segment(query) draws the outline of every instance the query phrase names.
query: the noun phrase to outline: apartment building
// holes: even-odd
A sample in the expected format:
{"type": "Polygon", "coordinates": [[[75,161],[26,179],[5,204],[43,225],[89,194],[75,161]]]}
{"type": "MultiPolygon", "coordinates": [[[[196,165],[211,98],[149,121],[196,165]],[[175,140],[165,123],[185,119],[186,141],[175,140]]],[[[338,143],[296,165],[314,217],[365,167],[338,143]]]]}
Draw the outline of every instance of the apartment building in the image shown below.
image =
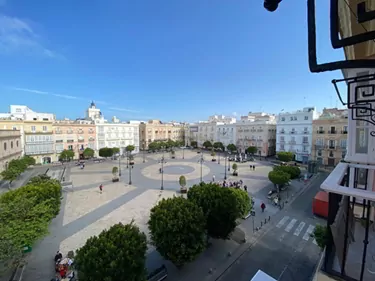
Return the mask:
{"type": "Polygon", "coordinates": [[[0,130],[12,130],[19,131],[20,135],[20,142],[21,156],[25,155],[25,146],[24,141],[25,143],[23,124],[23,120],[21,119],[19,119],[13,116],[12,117],[8,116],[9,117],[0,117],[0,130]]]}
{"type": "Polygon", "coordinates": [[[302,109],[292,112],[283,112],[279,114],[277,118],[276,147],[276,151],[287,151],[295,153],[295,161],[306,163],[311,159],[312,143],[312,138],[313,120],[317,119],[319,115],[315,107],[306,107],[302,109]]]}
{"type": "MultiPolygon", "coordinates": [[[[371,281],[375,279],[375,148],[375,124],[374,120],[375,96],[375,68],[369,69],[360,69],[346,69],[342,71],[345,79],[338,87],[342,86],[348,88],[339,91],[343,99],[349,101],[348,116],[347,152],[345,158],[346,163],[339,163],[322,184],[321,188],[329,193],[329,201],[327,225],[327,241],[314,277],[314,281],[342,280],[361,281],[371,281]]],[[[339,28],[341,37],[350,40],[357,34],[362,34],[364,27],[368,30],[374,30],[374,21],[359,22],[357,13],[353,13],[362,1],[350,0],[345,2],[340,0],[339,19],[339,28]]],[[[375,44],[372,39],[359,44],[345,47],[345,55],[347,60],[362,59],[375,60],[375,44]]],[[[372,1],[366,1],[361,4],[367,4],[366,10],[370,12],[374,9],[372,1]]]]}
{"type": "Polygon", "coordinates": [[[198,124],[192,123],[194,124],[187,124],[185,127],[185,146],[191,146],[191,142],[194,141],[198,143],[198,136],[199,128],[198,124]]]}
{"type": "Polygon", "coordinates": [[[250,112],[247,116],[241,116],[240,120],[237,121],[236,126],[236,140],[235,144],[239,150],[244,153],[248,147],[253,146],[257,147],[258,149],[257,155],[264,156],[270,156],[275,155],[276,149],[276,117],[273,115],[261,112],[257,112],[253,113],[250,112]]]}
{"type": "Polygon", "coordinates": [[[21,138],[21,134],[19,130],[8,130],[0,129],[0,173],[5,170],[7,169],[7,165],[11,160],[20,158],[22,155],[21,138]]]}
{"type": "Polygon", "coordinates": [[[237,130],[236,123],[217,123],[216,127],[216,131],[217,137],[215,138],[217,142],[221,142],[226,148],[229,144],[236,144],[237,130]]]}
{"type": "Polygon", "coordinates": [[[196,124],[198,125],[197,142],[199,147],[202,147],[205,141],[209,141],[212,143],[219,141],[220,138],[225,142],[229,142],[233,141],[233,144],[235,144],[235,133],[233,130],[233,134],[226,135],[224,129],[235,130],[234,125],[232,125],[236,123],[236,118],[232,117],[228,117],[223,115],[214,115],[209,117],[207,121],[200,121],[196,124]],[[219,124],[221,126],[219,134],[219,124]]]}
{"type": "Polygon", "coordinates": [[[348,121],[348,115],[347,110],[341,110],[336,108],[330,109],[325,108],[319,118],[313,121],[312,154],[312,159],[317,161],[321,165],[330,166],[334,166],[345,158],[347,145],[348,121]]]}
{"type": "Polygon", "coordinates": [[[74,159],[83,159],[83,152],[85,148],[90,148],[96,151],[96,126],[94,121],[82,119],[72,120],[64,119],[66,120],[56,120],[53,124],[53,128],[55,147],[55,159],[59,159],[59,154],[64,150],[69,150],[74,151],[75,154],[74,159]]]}
{"type": "Polygon", "coordinates": [[[168,140],[179,141],[185,143],[185,131],[187,127],[184,123],[172,122],[164,123],[159,120],[150,120],[147,122],[141,122],[139,126],[139,130],[140,140],[141,146],[146,149],[151,142],[156,141],[164,141],[168,140]]]}

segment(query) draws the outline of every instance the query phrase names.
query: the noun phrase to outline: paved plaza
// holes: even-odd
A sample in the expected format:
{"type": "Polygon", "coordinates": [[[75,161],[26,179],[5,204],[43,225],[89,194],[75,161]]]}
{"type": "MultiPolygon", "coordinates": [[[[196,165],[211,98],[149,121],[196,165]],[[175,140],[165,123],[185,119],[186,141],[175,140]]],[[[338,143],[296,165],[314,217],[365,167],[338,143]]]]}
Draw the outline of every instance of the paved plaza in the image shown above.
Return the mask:
{"type": "MultiPolygon", "coordinates": [[[[179,186],[178,182],[180,175],[185,175],[188,186],[199,183],[201,176],[204,181],[211,181],[215,174],[216,181],[223,181],[225,174],[230,182],[242,179],[247,186],[249,194],[256,195],[269,186],[268,173],[272,168],[268,163],[247,163],[239,164],[238,177],[232,177],[232,169],[228,170],[228,165],[221,159],[220,163],[211,161],[212,157],[208,154],[203,154],[204,161],[200,164],[201,154],[188,150],[176,152],[175,159],[171,159],[171,154],[164,154],[165,159],[163,180],[159,171],[162,154],[141,154],[135,157],[135,166],[126,168],[126,158],[119,161],[108,160],[101,163],[88,162],[83,170],[75,166],[67,166],[64,180],[72,182],[73,188],[68,190],[64,190],[60,214],[52,222],[49,235],[34,247],[24,274],[26,281],[49,280],[54,274],[52,261],[56,251],[60,250],[64,254],[71,250],[76,250],[82,246],[89,237],[97,235],[102,231],[119,222],[126,224],[133,220],[149,238],[147,226],[150,210],[159,200],[179,195],[179,186]],[[112,168],[115,166],[120,167],[121,173],[120,182],[112,183],[112,168]],[[256,171],[250,171],[249,164],[256,165],[256,171]],[[103,184],[103,192],[99,193],[99,184],[103,184]]],[[[277,208],[267,205],[265,217],[278,212],[277,208]]],[[[247,233],[251,233],[251,226],[249,222],[240,227],[247,233]]],[[[256,205],[260,205],[264,198],[255,198],[256,205]]],[[[259,220],[263,220],[263,216],[259,216],[259,220]]],[[[152,246],[149,246],[149,251],[153,250],[152,246]]],[[[256,206],[256,211],[261,209],[256,206]]]]}

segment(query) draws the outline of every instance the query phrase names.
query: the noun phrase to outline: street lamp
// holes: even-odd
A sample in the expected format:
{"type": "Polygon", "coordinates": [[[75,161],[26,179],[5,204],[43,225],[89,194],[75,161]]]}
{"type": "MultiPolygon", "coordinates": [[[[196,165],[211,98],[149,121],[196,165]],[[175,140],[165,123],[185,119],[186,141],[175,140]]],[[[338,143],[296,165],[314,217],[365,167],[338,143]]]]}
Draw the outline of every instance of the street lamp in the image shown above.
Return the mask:
{"type": "Polygon", "coordinates": [[[186,148],[182,148],[183,152],[183,157],[182,157],[184,160],[184,149],[186,148]]]}
{"type": "MultiPolygon", "coordinates": [[[[224,156],[225,158],[225,170],[224,168],[225,171],[224,180],[228,179],[227,178],[227,166],[226,168],[227,164],[227,154],[226,151],[224,156]]],[[[228,164],[229,166],[229,163],[228,164]]]]}
{"type": "Polygon", "coordinates": [[[130,165],[129,170],[129,185],[133,184],[132,183],[132,176],[131,178],[132,173],[131,170],[132,172],[133,166],[134,165],[130,165]]]}
{"type": "Polygon", "coordinates": [[[129,157],[129,151],[127,151],[126,153],[127,161],[127,165],[126,167],[128,170],[129,166],[129,160],[130,162],[129,157]]]}
{"type": "Polygon", "coordinates": [[[218,152],[218,164],[220,164],[220,153],[221,149],[219,147],[218,152]]]}
{"type": "Polygon", "coordinates": [[[145,163],[145,141],[143,141],[143,163],[145,163]]]}
{"type": "Polygon", "coordinates": [[[202,176],[203,166],[204,158],[203,160],[203,155],[201,152],[201,157],[198,161],[199,164],[200,162],[200,182],[202,183],[203,181],[202,176]]]}
{"type": "Polygon", "coordinates": [[[163,149],[163,154],[161,160],[159,162],[161,165],[161,186],[160,190],[163,190],[164,188],[163,184],[164,182],[163,173],[164,175],[164,164],[168,163],[165,161],[164,154],[164,148],[166,147],[161,147],[162,151],[163,149]]]}
{"type": "Polygon", "coordinates": [[[118,163],[119,167],[119,177],[121,177],[121,155],[119,155],[119,165],[118,163]]]}

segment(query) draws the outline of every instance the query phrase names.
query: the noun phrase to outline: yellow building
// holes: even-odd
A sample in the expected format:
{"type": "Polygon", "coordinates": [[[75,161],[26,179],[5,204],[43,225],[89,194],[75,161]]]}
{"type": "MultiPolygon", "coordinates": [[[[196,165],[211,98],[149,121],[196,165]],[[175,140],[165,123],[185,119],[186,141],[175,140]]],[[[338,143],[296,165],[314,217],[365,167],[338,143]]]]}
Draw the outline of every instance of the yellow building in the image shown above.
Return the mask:
{"type": "Polygon", "coordinates": [[[185,129],[185,125],[181,123],[169,122],[171,123],[164,123],[159,120],[150,120],[146,123],[141,123],[139,126],[140,146],[143,150],[143,145],[145,150],[151,142],[156,141],[164,141],[168,140],[179,141],[184,141],[185,129]]]}
{"type": "Polygon", "coordinates": [[[8,130],[0,129],[0,172],[1,172],[6,169],[7,169],[8,164],[11,160],[20,158],[22,153],[21,148],[21,138],[20,131],[18,130],[8,130]]]}
{"type": "Polygon", "coordinates": [[[313,120],[312,153],[312,159],[316,160],[321,165],[333,167],[346,157],[348,122],[347,110],[341,110],[334,108],[332,109],[324,109],[322,114],[317,120],[313,120]]]}
{"type": "Polygon", "coordinates": [[[3,130],[16,130],[20,132],[20,140],[21,156],[25,155],[24,150],[24,137],[23,124],[23,120],[18,120],[20,119],[5,117],[7,118],[0,118],[0,129],[3,130]]]}
{"type": "Polygon", "coordinates": [[[23,124],[25,144],[25,154],[33,157],[36,161],[36,163],[47,164],[57,160],[54,154],[54,149],[53,130],[52,126],[53,124],[51,120],[46,121],[42,120],[25,120],[23,124]]]}

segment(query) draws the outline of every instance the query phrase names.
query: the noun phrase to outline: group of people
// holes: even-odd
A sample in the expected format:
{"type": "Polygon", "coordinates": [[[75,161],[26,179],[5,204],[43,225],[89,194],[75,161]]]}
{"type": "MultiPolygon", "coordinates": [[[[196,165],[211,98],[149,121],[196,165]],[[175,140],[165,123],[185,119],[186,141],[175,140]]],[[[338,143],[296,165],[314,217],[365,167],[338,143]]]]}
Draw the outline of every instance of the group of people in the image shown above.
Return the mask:
{"type": "Polygon", "coordinates": [[[72,269],[69,273],[69,268],[73,265],[73,260],[67,257],[68,258],[63,258],[61,252],[57,251],[57,252],[54,259],[55,263],[55,270],[56,274],[55,278],[51,279],[51,281],[59,281],[65,279],[66,279],[70,281],[75,277],[75,273],[72,269]]]}

